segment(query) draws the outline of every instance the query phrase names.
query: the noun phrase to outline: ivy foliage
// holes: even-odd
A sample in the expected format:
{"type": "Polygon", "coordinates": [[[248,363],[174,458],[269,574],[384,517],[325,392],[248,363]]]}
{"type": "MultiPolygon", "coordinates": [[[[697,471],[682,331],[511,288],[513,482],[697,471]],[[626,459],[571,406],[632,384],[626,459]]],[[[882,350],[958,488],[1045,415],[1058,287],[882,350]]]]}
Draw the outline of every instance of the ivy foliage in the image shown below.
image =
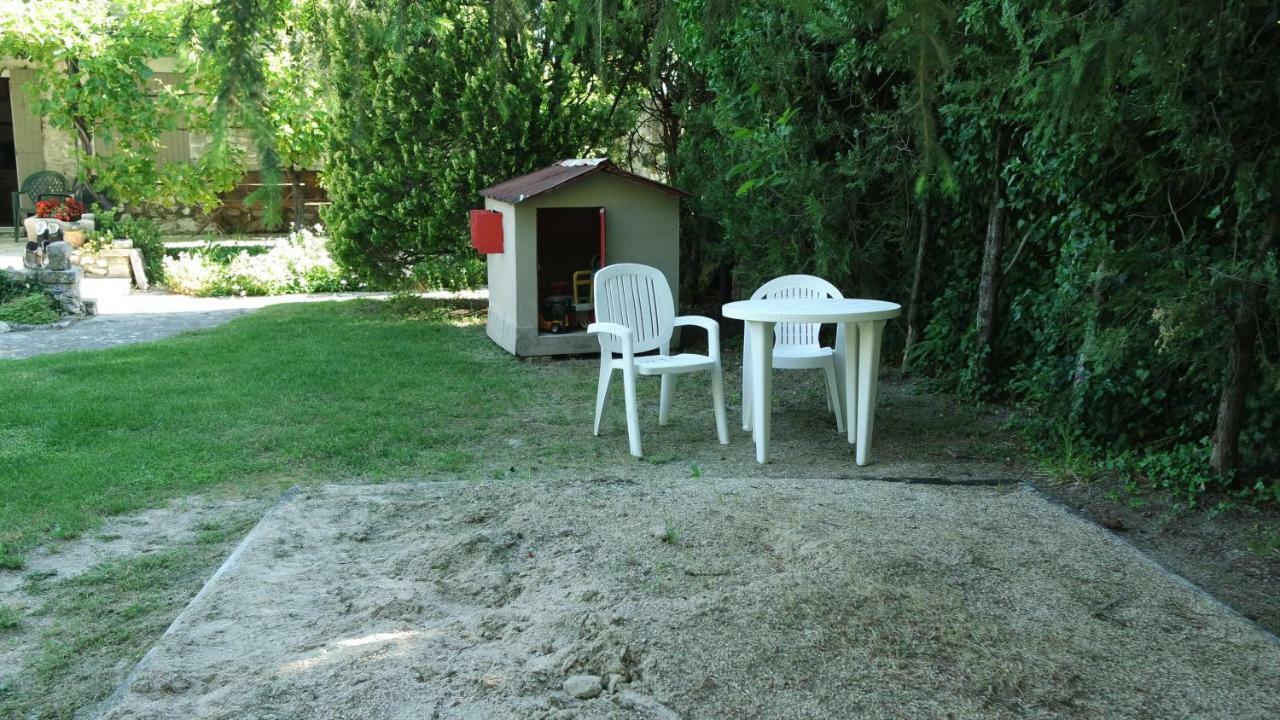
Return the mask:
{"type": "Polygon", "coordinates": [[[824,275],[850,294],[909,302],[922,206],[928,202],[933,220],[922,253],[921,313],[927,325],[910,367],[970,396],[1008,398],[1031,408],[1033,434],[1055,448],[1066,444],[1191,500],[1212,488],[1275,495],[1280,457],[1280,323],[1275,233],[1280,222],[1279,178],[1280,30],[1275,4],[1252,0],[1201,3],[974,0],[950,3],[757,2],[743,2],[710,33],[703,22],[682,35],[680,49],[709,92],[686,112],[680,144],[681,178],[715,228],[694,241],[715,246],[705,260],[733,278],[731,294],[741,296],[768,277],[796,271],[824,275]],[[980,344],[975,323],[989,223],[994,216],[1003,239],[992,266],[996,331],[991,344],[980,344]]]}

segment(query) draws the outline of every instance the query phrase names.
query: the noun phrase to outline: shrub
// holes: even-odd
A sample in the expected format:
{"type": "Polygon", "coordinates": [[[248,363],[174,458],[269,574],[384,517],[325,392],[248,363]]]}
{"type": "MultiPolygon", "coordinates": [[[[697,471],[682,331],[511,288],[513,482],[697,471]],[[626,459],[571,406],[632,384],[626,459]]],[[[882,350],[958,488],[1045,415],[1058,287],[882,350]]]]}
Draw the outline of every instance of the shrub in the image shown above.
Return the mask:
{"type": "Polygon", "coordinates": [[[114,209],[103,211],[95,206],[96,232],[89,242],[96,242],[103,245],[114,239],[128,239],[132,241],[134,248],[141,251],[147,276],[150,282],[155,283],[165,282],[165,250],[158,225],[153,221],[142,218],[134,218],[128,215],[118,216],[114,209]]]}
{"type": "Polygon", "coordinates": [[[39,284],[25,274],[0,271],[0,304],[40,291],[39,284]]]}
{"type": "Polygon", "coordinates": [[[356,289],[365,285],[358,284],[339,268],[329,253],[325,235],[304,230],[290,235],[287,240],[265,251],[258,249],[243,249],[229,255],[224,248],[213,246],[164,258],[166,280],[170,289],[180,293],[203,296],[252,295],[269,295],[289,293],[334,292],[356,289]]]}
{"type": "Polygon", "coordinates": [[[411,281],[414,287],[420,290],[460,290],[476,288],[484,284],[486,277],[486,267],[484,259],[468,251],[457,254],[438,255],[414,265],[411,271],[411,281]]]}
{"type": "Polygon", "coordinates": [[[34,292],[16,298],[0,305],[0,321],[6,322],[36,325],[53,323],[60,319],[60,315],[52,299],[47,295],[41,292],[34,292]]]}
{"type": "Polygon", "coordinates": [[[585,152],[608,138],[619,138],[632,125],[629,112],[617,112],[614,97],[597,91],[593,54],[582,46],[570,6],[560,3],[540,4],[539,23],[510,22],[489,15],[493,7],[448,1],[411,3],[335,3],[325,26],[326,82],[335,97],[326,154],[325,183],[332,204],[323,215],[332,232],[334,253],[341,263],[368,279],[401,281],[408,269],[439,255],[465,252],[467,245],[467,210],[475,206],[477,189],[585,152]],[[497,46],[523,49],[518,52],[494,53],[497,46]],[[404,52],[417,47],[432,48],[431,52],[404,52]],[[442,18],[448,17],[448,31],[442,31],[442,18]]]}

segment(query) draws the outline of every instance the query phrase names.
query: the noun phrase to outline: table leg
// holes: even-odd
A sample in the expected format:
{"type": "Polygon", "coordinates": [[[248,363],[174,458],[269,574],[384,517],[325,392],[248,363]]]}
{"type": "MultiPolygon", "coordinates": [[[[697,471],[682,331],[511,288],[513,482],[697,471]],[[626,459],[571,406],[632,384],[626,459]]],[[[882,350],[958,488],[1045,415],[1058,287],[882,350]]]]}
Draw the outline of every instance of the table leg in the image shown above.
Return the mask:
{"type": "Polygon", "coordinates": [[[753,431],[756,447],[757,462],[762,464],[767,462],[771,436],[772,372],[773,322],[747,322],[746,327],[750,335],[752,386],[751,398],[753,419],[753,431]]]}
{"type": "Polygon", "coordinates": [[[743,341],[742,368],[742,431],[752,431],[752,421],[751,386],[754,381],[751,358],[751,333],[749,324],[745,326],[743,341]]]}
{"type": "Polygon", "coordinates": [[[885,321],[858,322],[859,345],[858,350],[858,371],[857,436],[856,463],[860,466],[868,465],[871,461],[870,450],[876,401],[882,332],[885,321]]]}
{"type": "Polygon", "coordinates": [[[841,356],[838,372],[842,380],[843,396],[845,407],[845,422],[848,444],[856,444],[858,426],[857,401],[859,396],[857,375],[859,338],[858,328],[855,323],[844,323],[839,326],[837,341],[837,354],[841,356]]]}

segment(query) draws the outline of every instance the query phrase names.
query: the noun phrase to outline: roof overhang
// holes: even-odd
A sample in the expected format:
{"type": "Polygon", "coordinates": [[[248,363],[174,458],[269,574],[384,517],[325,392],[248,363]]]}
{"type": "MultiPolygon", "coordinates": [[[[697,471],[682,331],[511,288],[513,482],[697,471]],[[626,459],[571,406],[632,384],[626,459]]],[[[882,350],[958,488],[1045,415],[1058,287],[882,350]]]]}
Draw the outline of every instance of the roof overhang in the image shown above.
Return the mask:
{"type": "Polygon", "coordinates": [[[646,187],[679,197],[687,197],[688,193],[668,185],[622,169],[606,158],[581,158],[563,160],[551,166],[503,182],[481,190],[480,195],[487,198],[515,204],[554,190],[589,175],[603,173],[615,176],[646,187]]]}

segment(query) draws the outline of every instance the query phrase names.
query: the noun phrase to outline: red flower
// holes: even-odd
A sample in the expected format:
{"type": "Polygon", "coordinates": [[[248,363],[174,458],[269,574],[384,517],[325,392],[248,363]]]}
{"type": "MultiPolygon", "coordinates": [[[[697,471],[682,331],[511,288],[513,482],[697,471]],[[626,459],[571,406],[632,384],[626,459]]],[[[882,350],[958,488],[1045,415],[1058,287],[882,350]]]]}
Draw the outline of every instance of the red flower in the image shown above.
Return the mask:
{"type": "Polygon", "coordinates": [[[46,218],[51,217],[56,210],[61,204],[61,200],[41,200],[36,203],[36,216],[39,218],[46,218]]]}
{"type": "Polygon", "coordinates": [[[36,218],[54,218],[67,222],[73,222],[80,219],[85,209],[81,203],[71,197],[64,199],[50,199],[38,201],[36,205],[36,218]]]}

